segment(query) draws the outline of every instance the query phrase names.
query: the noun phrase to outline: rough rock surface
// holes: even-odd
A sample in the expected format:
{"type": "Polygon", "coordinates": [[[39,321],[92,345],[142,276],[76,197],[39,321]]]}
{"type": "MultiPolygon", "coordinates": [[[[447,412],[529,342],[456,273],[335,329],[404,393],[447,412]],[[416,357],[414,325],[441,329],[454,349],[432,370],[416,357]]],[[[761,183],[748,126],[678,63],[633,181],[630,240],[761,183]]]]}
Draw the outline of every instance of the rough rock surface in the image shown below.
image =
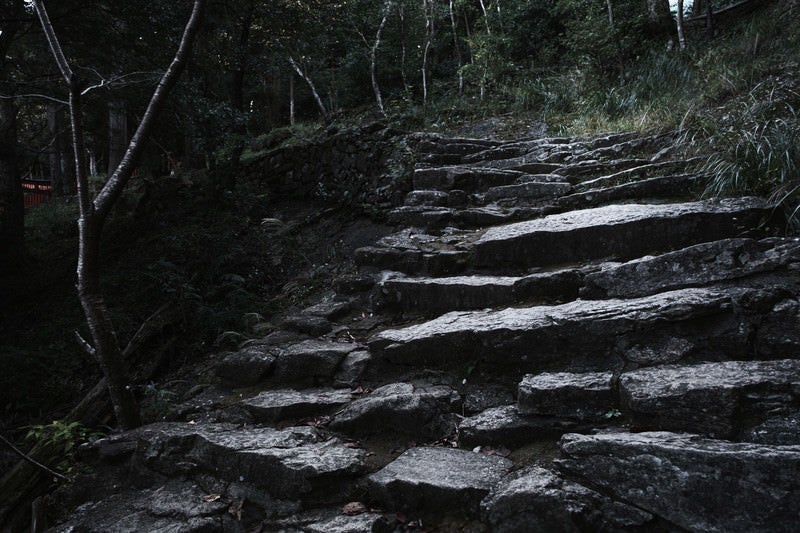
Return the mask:
{"type": "Polygon", "coordinates": [[[667,365],[627,372],[620,377],[619,386],[623,411],[630,411],[634,423],[642,427],[678,431],[691,431],[721,438],[734,438],[750,420],[763,420],[769,416],[775,417],[792,413],[800,406],[800,360],[780,360],[776,361],[731,361],[687,366],[667,365]]]}
{"type": "Polygon", "coordinates": [[[325,414],[348,403],[352,397],[349,390],[314,389],[299,391],[291,389],[266,391],[242,402],[245,407],[251,412],[256,420],[260,422],[277,422],[282,420],[295,419],[325,414]]]}
{"type": "Polygon", "coordinates": [[[410,383],[396,383],[381,387],[352,402],[335,415],[330,424],[331,429],[357,434],[392,433],[401,433],[418,436],[427,439],[437,439],[448,435],[454,429],[453,411],[459,401],[459,396],[447,386],[416,386],[410,383]]]}
{"type": "Polygon", "coordinates": [[[509,265],[526,267],[559,264],[606,257],[630,258],[656,251],[666,251],[705,241],[724,238],[738,235],[744,228],[757,227],[759,220],[770,216],[770,206],[761,200],[751,198],[712,202],[708,201],[678,204],[620,204],[566,213],[489,229],[475,244],[476,263],[480,265],[509,265]]]}
{"type": "Polygon", "coordinates": [[[566,472],[583,480],[619,499],[662,518],[687,531],[791,531],[796,527],[800,505],[800,488],[797,481],[797,473],[800,468],[800,446],[769,446],[746,443],[734,443],[684,434],[655,432],[634,434],[616,433],[590,436],[573,434],[564,436],[560,445],[567,458],[559,462],[559,466],[566,472]]]}
{"type": "Polygon", "coordinates": [[[505,533],[605,531],[622,529],[628,527],[641,526],[652,520],[653,516],[647,512],[632,506],[617,502],[580,484],[565,479],[555,472],[539,467],[532,467],[503,480],[481,504],[483,514],[492,531],[505,533]]]}
{"type": "Polygon", "coordinates": [[[564,373],[546,373],[525,376],[519,386],[518,401],[520,414],[580,418],[601,418],[617,405],[612,390],[614,375],[610,372],[576,374],[564,373]]]}
{"type": "Polygon", "coordinates": [[[433,512],[461,509],[477,514],[481,499],[507,474],[513,463],[507,459],[458,449],[430,447],[411,448],[379,471],[369,476],[368,480],[371,495],[386,506],[399,510],[425,510],[433,512]]]}

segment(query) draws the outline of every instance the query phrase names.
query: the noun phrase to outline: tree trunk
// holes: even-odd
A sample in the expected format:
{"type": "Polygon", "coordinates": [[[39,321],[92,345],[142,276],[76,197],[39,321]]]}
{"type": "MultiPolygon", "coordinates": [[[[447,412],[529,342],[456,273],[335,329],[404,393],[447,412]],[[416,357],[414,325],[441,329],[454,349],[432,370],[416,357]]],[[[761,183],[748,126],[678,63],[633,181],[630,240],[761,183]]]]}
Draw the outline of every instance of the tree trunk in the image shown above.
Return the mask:
{"type": "Polygon", "coordinates": [[[312,79],[303,71],[299,65],[291,55],[288,55],[288,61],[298,75],[304,80],[309,87],[320,112],[325,119],[328,115],[328,112],[318,92],[312,79]]]}
{"type": "Polygon", "coordinates": [[[433,0],[424,0],[424,4],[426,29],[425,35],[426,35],[423,53],[423,58],[421,70],[423,89],[423,105],[427,109],[428,99],[428,63],[430,50],[434,36],[434,10],[433,0]]]}
{"type": "Polygon", "coordinates": [[[370,67],[371,83],[379,112],[382,116],[386,115],[381,93],[377,77],[377,53],[381,43],[382,32],[386,24],[393,2],[392,0],[387,0],[384,7],[381,21],[377,30],[374,43],[370,50],[370,67]]]}
{"type": "Polygon", "coordinates": [[[55,61],[69,89],[70,99],[70,114],[80,213],[78,222],[79,232],[79,243],[77,273],[77,290],[91,336],[92,344],[80,339],[86,350],[96,358],[104,374],[117,421],[122,428],[132,428],[141,424],[138,407],[128,380],[125,365],[112,322],[100,288],[101,261],[100,248],[103,227],[111,210],[121,195],[144,149],[145,141],[164,102],[185,65],[193,42],[199,27],[205,0],[195,0],[189,20],[186,24],[178,49],[170,65],[158,83],[140,123],[119,163],[100,192],[92,201],[89,191],[85,156],[80,83],[66,58],[41,0],[32,0],[33,5],[40,21],[55,61]]]}
{"type": "Polygon", "coordinates": [[[679,44],[680,50],[685,50],[686,46],[686,42],[684,32],[684,4],[683,0],[677,0],[677,12],[676,21],[679,44]]]}
{"type": "Polygon", "coordinates": [[[457,29],[457,23],[454,11],[454,0],[449,0],[449,11],[454,43],[454,48],[456,56],[457,64],[458,88],[459,95],[463,95],[463,62],[457,29]]]}
{"type": "Polygon", "coordinates": [[[13,99],[0,99],[0,258],[0,276],[4,277],[21,270],[24,256],[24,197],[18,169],[17,108],[13,99]]]}
{"type": "Polygon", "coordinates": [[[290,125],[293,126],[295,125],[295,99],[294,74],[290,74],[289,81],[289,113],[290,125]]]}

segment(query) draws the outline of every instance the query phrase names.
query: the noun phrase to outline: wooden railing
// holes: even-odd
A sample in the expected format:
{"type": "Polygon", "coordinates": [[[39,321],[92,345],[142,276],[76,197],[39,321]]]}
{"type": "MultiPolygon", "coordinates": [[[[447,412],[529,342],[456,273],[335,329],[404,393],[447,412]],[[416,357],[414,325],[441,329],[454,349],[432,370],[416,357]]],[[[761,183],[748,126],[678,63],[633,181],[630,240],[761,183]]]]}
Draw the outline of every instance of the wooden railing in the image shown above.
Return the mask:
{"type": "Polygon", "coordinates": [[[52,184],[48,181],[44,181],[28,179],[21,180],[21,185],[24,195],[24,208],[35,207],[49,201],[52,196],[52,184]]]}

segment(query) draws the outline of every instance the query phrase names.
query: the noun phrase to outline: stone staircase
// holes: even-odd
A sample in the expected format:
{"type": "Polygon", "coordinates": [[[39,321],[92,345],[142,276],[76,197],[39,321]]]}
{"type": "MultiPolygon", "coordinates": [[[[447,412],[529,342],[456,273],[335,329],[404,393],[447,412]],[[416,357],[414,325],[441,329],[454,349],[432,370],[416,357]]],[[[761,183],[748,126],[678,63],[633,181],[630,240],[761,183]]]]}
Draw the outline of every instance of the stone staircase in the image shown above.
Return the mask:
{"type": "Polygon", "coordinates": [[[78,507],[56,531],[654,531],[793,531],[800,520],[800,239],[778,236],[781,225],[771,205],[760,199],[697,200],[704,179],[673,153],[672,136],[625,133],[591,137],[533,139],[508,142],[426,136],[418,138],[414,189],[389,216],[399,230],[354,254],[361,273],[336,282],[337,293],[283,322],[283,329],[219,357],[213,368],[220,383],[193,391],[170,420],[106,438],[83,450],[96,467],[60,503],[78,507]]]}

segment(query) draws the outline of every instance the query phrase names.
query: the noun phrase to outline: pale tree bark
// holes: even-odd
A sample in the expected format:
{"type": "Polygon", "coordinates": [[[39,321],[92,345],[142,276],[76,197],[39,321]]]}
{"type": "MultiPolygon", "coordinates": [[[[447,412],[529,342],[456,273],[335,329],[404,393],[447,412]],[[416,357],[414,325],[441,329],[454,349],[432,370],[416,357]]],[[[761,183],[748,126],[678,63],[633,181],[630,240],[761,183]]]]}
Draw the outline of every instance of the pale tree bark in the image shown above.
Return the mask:
{"type": "Polygon", "coordinates": [[[405,7],[403,2],[399,2],[397,8],[397,12],[400,24],[401,63],[400,72],[405,94],[410,94],[410,88],[406,71],[407,55],[407,32],[405,14],[405,7]]]}
{"type": "Polygon", "coordinates": [[[377,105],[379,111],[382,116],[386,115],[380,88],[377,78],[377,53],[381,43],[382,33],[387,21],[393,2],[392,0],[387,0],[384,6],[381,21],[377,30],[374,42],[370,50],[370,66],[371,82],[377,105]]]}
{"type": "Polygon", "coordinates": [[[324,118],[328,116],[328,112],[321,97],[320,96],[312,79],[305,72],[290,54],[287,58],[294,71],[305,81],[311,91],[315,101],[321,114],[324,118]]]}
{"type": "Polygon", "coordinates": [[[294,126],[296,121],[295,114],[295,98],[294,75],[290,73],[289,82],[289,113],[290,125],[294,126]]]}
{"type": "Polygon", "coordinates": [[[81,83],[64,54],[42,0],[32,0],[55,61],[69,90],[70,115],[77,180],[80,215],[78,220],[79,242],[77,273],[77,290],[91,336],[91,342],[80,339],[85,349],[96,358],[106,379],[109,393],[119,425],[124,428],[136,427],[141,423],[137,404],[128,380],[122,353],[116,337],[115,329],[100,286],[101,260],[100,246],[102,231],[107,217],[129,181],[145,147],[145,142],[164,103],[185,65],[200,24],[205,0],[195,0],[174,58],[159,82],[122,159],[96,197],[92,200],[88,189],[82,121],[81,83]]]}
{"type": "Polygon", "coordinates": [[[425,14],[426,31],[425,44],[423,52],[423,58],[421,70],[423,90],[423,105],[427,108],[428,98],[428,63],[430,50],[434,37],[435,28],[434,23],[434,16],[435,0],[423,0],[423,6],[425,14]]]}
{"type": "Polygon", "coordinates": [[[678,37],[679,45],[680,49],[683,50],[686,48],[686,42],[684,32],[684,4],[683,0],[677,0],[677,12],[676,21],[678,37]]]}
{"type": "Polygon", "coordinates": [[[457,25],[454,9],[454,0],[449,0],[449,12],[454,43],[454,48],[456,56],[457,64],[458,89],[459,95],[463,94],[463,87],[464,83],[463,78],[463,60],[458,36],[457,25]]]}

